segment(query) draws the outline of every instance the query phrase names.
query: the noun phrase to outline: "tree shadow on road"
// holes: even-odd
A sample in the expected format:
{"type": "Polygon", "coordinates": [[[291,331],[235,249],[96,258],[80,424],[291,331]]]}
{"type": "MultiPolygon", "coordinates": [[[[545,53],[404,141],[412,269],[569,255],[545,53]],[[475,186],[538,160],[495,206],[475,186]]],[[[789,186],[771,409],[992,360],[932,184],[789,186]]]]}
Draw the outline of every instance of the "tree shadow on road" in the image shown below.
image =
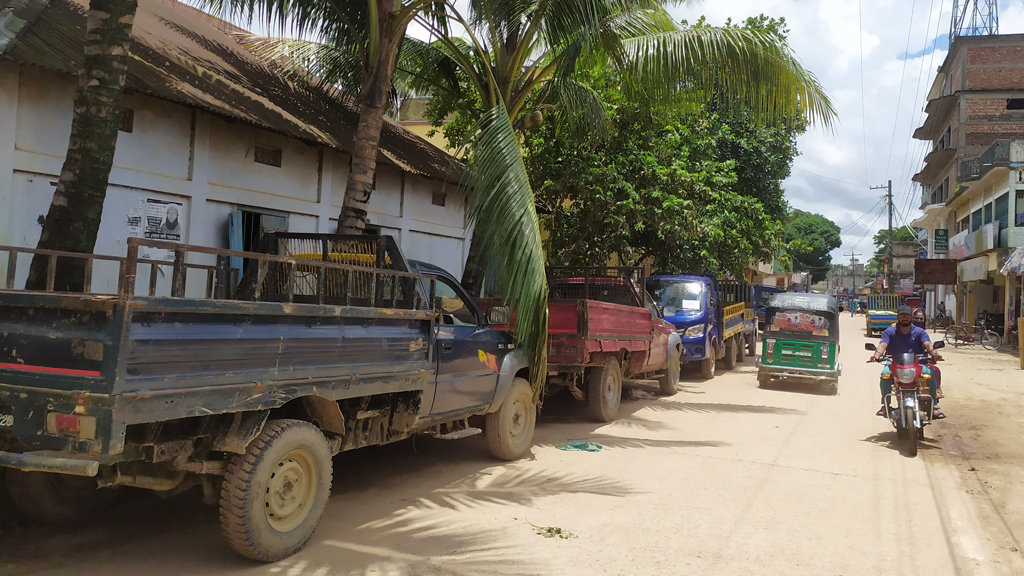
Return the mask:
{"type": "Polygon", "coordinates": [[[772,406],[723,403],[701,403],[689,402],[679,403],[672,403],[652,404],[649,408],[656,412],[709,413],[761,414],[782,415],[804,415],[805,411],[788,408],[772,406]]]}

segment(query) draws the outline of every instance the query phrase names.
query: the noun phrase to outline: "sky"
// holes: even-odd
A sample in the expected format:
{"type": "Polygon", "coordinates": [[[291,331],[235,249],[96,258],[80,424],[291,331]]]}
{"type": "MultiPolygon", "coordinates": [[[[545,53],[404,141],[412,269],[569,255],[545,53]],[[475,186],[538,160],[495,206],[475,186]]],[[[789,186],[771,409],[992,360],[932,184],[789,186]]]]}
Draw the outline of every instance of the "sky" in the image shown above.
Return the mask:
{"type": "MultiPolygon", "coordinates": [[[[703,14],[712,25],[722,25],[730,16],[734,22],[760,14],[785,18],[790,31],[789,42],[802,65],[815,74],[831,98],[838,113],[838,121],[832,130],[813,126],[797,140],[801,155],[795,159],[791,176],[784,183],[787,199],[795,208],[824,215],[842,227],[843,246],[833,252],[833,262],[849,263],[851,249],[864,261],[873,253],[872,235],[888,223],[881,191],[868,189],[892,181],[895,208],[894,225],[908,223],[920,215],[920,188],[909,179],[923,167],[922,157],[931,144],[912,139],[912,133],[924,120],[925,97],[947,52],[953,0],[716,0],[704,2],[691,2],[669,9],[679,19],[694,21],[703,14]]],[[[999,0],[1000,34],[1024,33],[1024,0],[999,0]]]]}
{"type": "MultiPolygon", "coordinates": [[[[851,250],[864,263],[874,251],[872,235],[887,224],[883,190],[871,190],[892,181],[894,200],[894,226],[911,223],[919,214],[921,189],[909,179],[923,167],[923,158],[931,144],[913,139],[912,132],[924,122],[925,97],[946,55],[954,0],[682,0],[668,9],[676,19],[694,22],[703,14],[711,25],[723,25],[729,17],[735,22],[760,14],[787,19],[790,45],[804,67],[814,73],[832,100],[838,116],[832,129],[813,125],[798,140],[799,156],[795,159],[790,177],[784,183],[788,202],[796,208],[826,216],[841,227],[843,245],[832,252],[834,263],[849,263],[851,250]]],[[[1024,33],[1024,0],[999,0],[1000,34],[1024,33]]],[[[413,25],[409,33],[426,39],[427,32],[413,25]]]]}

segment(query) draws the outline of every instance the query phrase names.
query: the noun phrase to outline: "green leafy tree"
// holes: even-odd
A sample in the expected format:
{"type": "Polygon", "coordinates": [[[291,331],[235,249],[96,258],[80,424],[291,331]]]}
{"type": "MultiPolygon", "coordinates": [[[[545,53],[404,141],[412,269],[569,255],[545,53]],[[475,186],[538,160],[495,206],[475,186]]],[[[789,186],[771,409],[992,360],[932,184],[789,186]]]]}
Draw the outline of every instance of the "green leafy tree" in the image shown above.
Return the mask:
{"type": "Polygon", "coordinates": [[[832,106],[814,76],[801,67],[783,40],[767,31],[730,28],[682,28],[672,21],[660,2],[651,0],[575,0],[571,2],[540,0],[472,0],[464,16],[449,5],[449,18],[464,27],[465,38],[454,38],[428,26],[439,38],[417,54],[423,65],[410,71],[410,87],[459,106],[434,113],[454,116],[468,128],[459,144],[469,150],[466,182],[472,190],[468,212],[476,227],[465,278],[471,287],[479,283],[484,258],[498,274],[505,300],[517,303],[517,338],[534,352],[535,385],[539,386],[545,373],[546,303],[545,261],[533,193],[520,147],[522,135],[554,110],[569,111],[561,118],[581,133],[605,130],[606,109],[595,91],[579,80],[578,72],[602,62],[622,77],[625,97],[639,103],[675,102],[702,103],[712,100],[743,102],[757,120],[802,117],[829,124],[834,116],[832,106]],[[479,107],[469,108],[466,102],[479,102],[479,107]]]}
{"type": "Polygon", "coordinates": [[[793,209],[783,229],[786,242],[786,250],[792,263],[794,271],[811,273],[812,282],[818,282],[825,279],[832,265],[831,251],[841,246],[840,227],[830,220],[821,215],[793,209]]]}
{"type": "Polygon", "coordinates": [[[527,140],[527,164],[547,235],[548,257],[555,263],[601,265],[614,256],[629,264],[652,263],[658,270],[726,272],[739,276],[751,260],[772,258],[782,227],[757,198],[745,192],[737,174],[738,160],[730,155],[737,149],[737,132],[713,115],[704,116],[663,110],[657,113],[621,104],[612,112],[610,133],[586,146],[553,123],[531,133],[527,140]]]}
{"type": "Polygon", "coordinates": [[[888,228],[880,229],[873,237],[873,241],[875,248],[875,253],[866,265],[865,268],[866,273],[875,274],[883,273],[885,269],[885,263],[890,247],[890,242],[897,242],[916,241],[918,238],[918,232],[916,228],[911,226],[903,226],[893,229],[891,235],[888,228]]]}

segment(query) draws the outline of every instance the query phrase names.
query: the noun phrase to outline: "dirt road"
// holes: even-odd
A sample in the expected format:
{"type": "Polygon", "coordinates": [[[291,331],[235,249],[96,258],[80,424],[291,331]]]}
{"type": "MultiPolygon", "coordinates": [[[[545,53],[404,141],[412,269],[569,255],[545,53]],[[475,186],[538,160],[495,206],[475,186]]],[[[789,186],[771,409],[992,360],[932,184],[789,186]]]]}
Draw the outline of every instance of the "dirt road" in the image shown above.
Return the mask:
{"type": "Polygon", "coordinates": [[[888,422],[873,415],[878,406],[877,365],[865,365],[863,318],[842,317],[842,377],[839,396],[831,397],[800,385],[758,390],[752,359],[706,383],[689,371],[676,397],[624,401],[618,422],[601,426],[588,422],[581,403],[550,398],[541,418],[531,458],[513,464],[495,464],[480,438],[451,442],[420,440],[338,456],[333,498],[313,542],[301,554],[275,565],[256,565],[233,555],[221,542],[215,509],[202,506],[199,494],[187,493],[164,501],[149,494],[128,494],[105,516],[58,529],[24,529],[0,536],[0,575],[67,574],[73,569],[76,576],[249,574],[272,576],[410,575],[783,574],[1024,574],[1020,540],[1024,532],[1024,488],[1020,475],[1024,378],[1008,357],[981,351],[950,351],[944,372],[947,419],[927,429],[928,438],[916,459],[902,456],[888,422]],[[565,440],[588,440],[603,445],[602,452],[564,452],[554,446],[565,440]]]}

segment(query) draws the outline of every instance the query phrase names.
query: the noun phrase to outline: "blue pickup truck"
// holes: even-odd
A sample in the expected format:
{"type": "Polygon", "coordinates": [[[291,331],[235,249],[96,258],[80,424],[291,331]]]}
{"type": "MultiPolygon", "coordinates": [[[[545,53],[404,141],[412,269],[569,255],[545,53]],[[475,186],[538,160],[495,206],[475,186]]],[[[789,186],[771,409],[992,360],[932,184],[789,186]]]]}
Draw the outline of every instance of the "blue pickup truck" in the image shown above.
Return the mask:
{"type": "Polygon", "coordinates": [[[742,282],[721,282],[713,274],[658,274],[647,279],[648,290],[663,313],[664,319],[675,326],[682,343],[681,363],[700,363],[702,376],[707,379],[714,378],[717,360],[722,360],[727,369],[731,369],[748,354],[754,355],[756,351],[757,327],[753,312],[753,292],[750,285],[742,282]]]}
{"type": "Polygon", "coordinates": [[[493,455],[510,461],[526,453],[532,441],[537,414],[524,356],[505,332],[494,329],[459,283],[441,268],[405,260],[391,237],[275,234],[259,254],[132,238],[121,266],[118,294],[0,291],[0,465],[15,507],[23,514],[58,521],[96,508],[117,485],[174,493],[201,485],[206,502],[219,504],[222,531],[233,550],[258,561],[276,561],[295,553],[312,537],[332,490],[332,456],[342,451],[395,442],[419,433],[452,440],[483,432],[493,455]],[[139,248],[167,250],[174,261],[143,260],[139,248]],[[172,279],[167,293],[160,293],[161,275],[172,279]],[[232,265],[244,262],[244,274],[232,265]]]}

